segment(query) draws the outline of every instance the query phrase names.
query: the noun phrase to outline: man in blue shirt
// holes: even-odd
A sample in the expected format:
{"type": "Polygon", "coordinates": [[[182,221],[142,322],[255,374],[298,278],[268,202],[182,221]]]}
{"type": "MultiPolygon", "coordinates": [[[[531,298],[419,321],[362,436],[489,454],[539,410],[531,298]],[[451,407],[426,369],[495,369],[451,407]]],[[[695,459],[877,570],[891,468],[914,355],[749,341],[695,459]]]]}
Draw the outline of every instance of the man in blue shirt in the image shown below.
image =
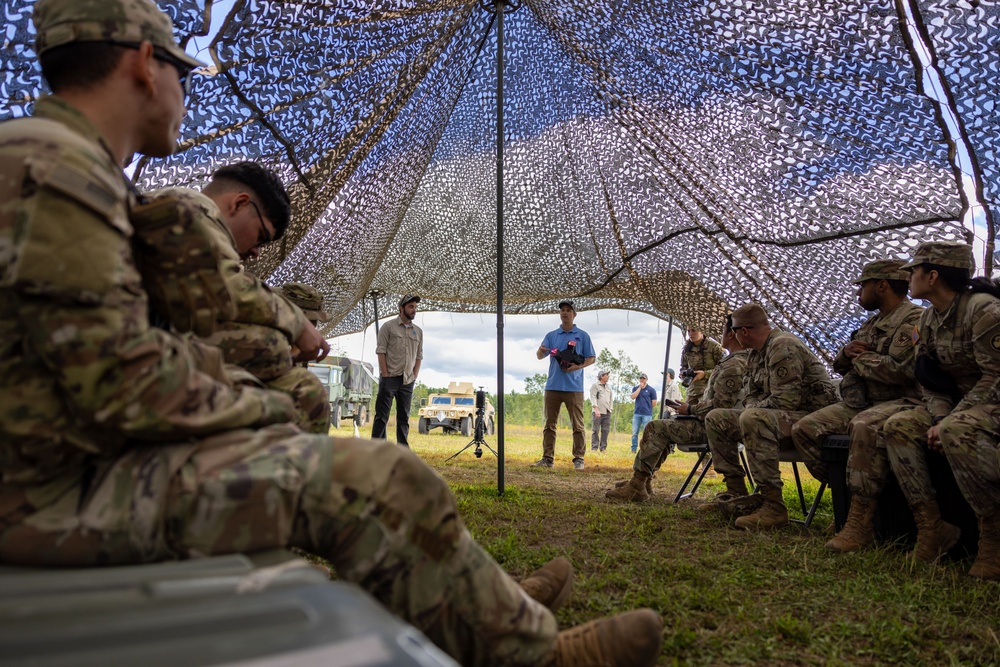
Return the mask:
{"type": "Polygon", "coordinates": [[[655,389],[647,384],[648,380],[646,373],[641,373],[639,377],[639,385],[633,388],[631,397],[635,402],[632,426],[632,452],[636,453],[638,446],[638,437],[647,424],[651,422],[653,417],[653,409],[657,401],[657,395],[655,389]]]}
{"type": "Polygon", "coordinates": [[[583,396],[584,368],[593,364],[596,357],[589,335],[574,325],[576,312],[572,301],[561,301],[559,305],[561,326],[546,335],[536,354],[539,360],[549,357],[550,364],[544,396],[545,425],[543,432],[543,456],[534,466],[553,468],[556,433],[556,427],[561,406],[566,405],[572,423],[573,433],[573,461],[575,470],[584,470],[585,434],[583,411],[583,396]],[[584,360],[573,363],[564,358],[570,355],[563,354],[561,359],[555,356],[571,347],[584,360]]]}

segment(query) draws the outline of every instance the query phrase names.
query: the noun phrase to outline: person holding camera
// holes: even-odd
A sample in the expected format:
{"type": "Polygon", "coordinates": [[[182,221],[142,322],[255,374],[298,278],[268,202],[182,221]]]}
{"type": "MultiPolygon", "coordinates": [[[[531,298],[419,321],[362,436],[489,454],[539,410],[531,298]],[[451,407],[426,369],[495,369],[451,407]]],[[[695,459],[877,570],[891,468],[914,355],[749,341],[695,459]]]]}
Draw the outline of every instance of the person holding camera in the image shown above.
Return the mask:
{"type": "Polygon", "coordinates": [[[687,387],[687,403],[697,403],[706,390],[710,375],[723,358],[722,346],[717,342],[706,337],[701,329],[689,327],[687,331],[688,340],[682,350],[680,364],[681,368],[680,375],[682,385],[687,387]]]}
{"type": "Polygon", "coordinates": [[[592,418],[592,432],[591,451],[606,451],[607,443],[610,427],[611,412],[613,407],[613,396],[611,390],[608,386],[609,372],[605,370],[600,370],[597,381],[590,387],[590,397],[593,411],[592,418]]]}
{"type": "MultiPolygon", "coordinates": [[[[676,380],[676,374],[673,368],[668,368],[666,372],[666,379],[663,390],[663,401],[665,406],[669,406],[673,402],[679,403],[685,400],[680,388],[680,384],[676,380]]],[[[667,407],[667,412],[671,415],[676,414],[675,408],[667,407]]]]}
{"type": "Polygon", "coordinates": [[[645,372],[639,375],[639,384],[632,389],[631,397],[635,403],[632,425],[632,444],[631,449],[634,454],[637,450],[639,433],[653,420],[652,410],[657,401],[656,391],[648,385],[648,378],[645,372]]]}
{"type": "Polygon", "coordinates": [[[554,464],[554,454],[556,435],[556,427],[561,406],[565,404],[572,423],[573,435],[573,458],[574,468],[579,471],[584,469],[585,442],[583,412],[583,369],[595,363],[596,355],[589,335],[574,325],[576,311],[572,301],[561,301],[559,305],[561,326],[546,335],[536,354],[539,360],[548,357],[550,362],[544,397],[545,425],[543,431],[543,457],[532,466],[552,468],[554,464]]]}

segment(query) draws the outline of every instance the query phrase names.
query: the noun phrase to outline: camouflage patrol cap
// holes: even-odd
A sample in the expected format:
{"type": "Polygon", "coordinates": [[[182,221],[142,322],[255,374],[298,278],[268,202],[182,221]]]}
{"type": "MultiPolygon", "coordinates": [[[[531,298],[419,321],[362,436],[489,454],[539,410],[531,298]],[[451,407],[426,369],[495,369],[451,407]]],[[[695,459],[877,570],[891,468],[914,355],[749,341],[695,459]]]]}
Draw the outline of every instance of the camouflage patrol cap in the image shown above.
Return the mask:
{"type": "Polygon", "coordinates": [[[932,264],[940,266],[963,269],[973,272],[975,268],[972,246],[968,244],[959,242],[936,241],[921,243],[917,248],[910,262],[904,264],[902,268],[910,268],[925,264],[932,264]]]}
{"type": "Polygon", "coordinates": [[[177,44],[173,35],[173,25],[171,19],[150,0],[39,0],[35,5],[32,18],[36,31],[35,51],[39,55],[53,48],[76,42],[106,42],[136,45],[144,41],[148,41],[191,69],[205,65],[184,52],[177,44]]]}
{"type": "Polygon", "coordinates": [[[859,277],[852,282],[857,285],[868,280],[885,280],[908,281],[909,277],[909,272],[902,269],[905,262],[901,260],[879,260],[869,263],[864,266],[860,277],[859,277]]]}
{"type": "Polygon", "coordinates": [[[294,282],[283,285],[280,289],[285,297],[301,309],[309,320],[313,321],[328,322],[332,317],[323,310],[323,296],[317,289],[304,283],[294,282]]]}

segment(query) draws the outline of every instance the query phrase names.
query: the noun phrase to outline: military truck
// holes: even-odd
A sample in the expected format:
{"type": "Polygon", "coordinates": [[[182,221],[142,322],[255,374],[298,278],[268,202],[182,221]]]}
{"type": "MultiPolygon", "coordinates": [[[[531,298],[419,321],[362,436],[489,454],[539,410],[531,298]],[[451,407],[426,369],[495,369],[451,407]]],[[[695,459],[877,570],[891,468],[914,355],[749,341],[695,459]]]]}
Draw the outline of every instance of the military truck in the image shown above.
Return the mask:
{"type": "Polygon", "coordinates": [[[357,426],[365,426],[369,421],[369,407],[373,394],[373,389],[377,384],[372,364],[340,356],[331,356],[318,363],[309,363],[309,370],[320,379],[329,392],[331,424],[334,428],[340,428],[342,419],[352,419],[357,426]]]}
{"type": "MultiPolygon", "coordinates": [[[[458,432],[465,436],[471,436],[475,424],[476,410],[475,390],[472,382],[450,382],[447,394],[430,394],[427,399],[422,399],[419,411],[418,426],[419,433],[426,434],[432,429],[440,427],[447,432],[458,432]]],[[[487,398],[485,406],[484,419],[485,434],[493,435],[494,430],[494,421],[495,409],[487,398]]]]}

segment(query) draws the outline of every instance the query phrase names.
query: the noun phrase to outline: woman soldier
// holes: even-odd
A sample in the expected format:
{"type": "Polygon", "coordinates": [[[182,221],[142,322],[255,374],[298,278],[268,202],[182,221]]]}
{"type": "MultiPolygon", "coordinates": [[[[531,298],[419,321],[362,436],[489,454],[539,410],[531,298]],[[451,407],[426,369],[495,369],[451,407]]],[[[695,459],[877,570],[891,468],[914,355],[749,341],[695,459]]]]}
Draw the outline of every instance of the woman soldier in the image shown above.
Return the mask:
{"type": "Polygon", "coordinates": [[[969,573],[973,577],[1000,579],[1000,470],[997,446],[1000,423],[1000,287],[990,279],[972,279],[974,264],[971,245],[952,242],[930,242],[921,244],[906,267],[911,269],[909,284],[911,297],[929,301],[933,306],[925,310],[914,333],[916,346],[916,375],[924,394],[924,407],[891,416],[884,427],[885,443],[893,470],[913,512],[918,530],[915,556],[931,563],[958,542],[960,529],[941,520],[939,508],[923,459],[924,446],[945,453],[962,493],[978,517],[980,532],[978,555],[969,573]]]}
{"type": "Polygon", "coordinates": [[[685,402],[696,405],[707,388],[709,376],[722,359],[723,355],[722,346],[717,342],[706,337],[700,328],[688,327],[687,332],[688,341],[682,349],[680,367],[685,386],[688,386],[685,402]]]}

